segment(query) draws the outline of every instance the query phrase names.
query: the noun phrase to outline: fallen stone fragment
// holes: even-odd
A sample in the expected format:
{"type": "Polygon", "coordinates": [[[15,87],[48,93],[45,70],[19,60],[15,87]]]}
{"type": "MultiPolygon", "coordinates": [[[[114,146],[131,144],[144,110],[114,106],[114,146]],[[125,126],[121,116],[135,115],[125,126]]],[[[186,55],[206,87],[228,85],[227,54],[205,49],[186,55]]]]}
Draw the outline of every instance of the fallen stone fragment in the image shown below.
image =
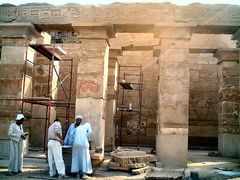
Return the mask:
{"type": "Polygon", "coordinates": [[[133,169],[132,172],[132,174],[137,175],[144,173],[149,169],[147,168],[151,168],[148,166],[145,167],[137,169],[133,169]]]}

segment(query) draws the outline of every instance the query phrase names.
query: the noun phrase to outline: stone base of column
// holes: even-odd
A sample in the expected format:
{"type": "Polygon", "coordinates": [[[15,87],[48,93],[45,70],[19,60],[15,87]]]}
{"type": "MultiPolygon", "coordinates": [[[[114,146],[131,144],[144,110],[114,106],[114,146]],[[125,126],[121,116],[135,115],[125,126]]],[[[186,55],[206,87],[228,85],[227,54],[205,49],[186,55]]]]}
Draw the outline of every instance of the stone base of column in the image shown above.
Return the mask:
{"type": "Polygon", "coordinates": [[[162,163],[164,168],[185,168],[187,165],[187,158],[188,148],[187,150],[188,144],[188,135],[168,134],[159,134],[157,138],[158,142],[156,146],[157,152],[157,156],[161,159],[159,159],[162,163]]]}
{"type": "Polygon", "coordinates": [[[221,133],[220,133],[218,135],[218,148],[219,152],[223,157],[236,158],[240,158],[240,134],[221,133]]]}

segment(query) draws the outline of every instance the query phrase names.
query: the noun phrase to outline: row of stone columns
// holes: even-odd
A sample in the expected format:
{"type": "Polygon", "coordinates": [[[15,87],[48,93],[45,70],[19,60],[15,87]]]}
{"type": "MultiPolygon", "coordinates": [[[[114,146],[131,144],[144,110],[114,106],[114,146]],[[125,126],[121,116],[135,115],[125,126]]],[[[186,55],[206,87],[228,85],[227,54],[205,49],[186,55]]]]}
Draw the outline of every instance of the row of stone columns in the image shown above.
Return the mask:
{"type": "MultiPolygon", "coordinates": [[[[165,25],[156,27],[155,37],[161,40],[159,61],[159,77],[157,127],[157,135],[156,146],[157,154],[164,167],[185,167],[187,163],[188,131],[189,86],[189,68],[188,61],[189,47],[188,45],[194,26],[177,26],[173,28],[168,28],[165,25]]],[[[76,110],[75,114],[80,114],[84,117],[83,122],[88,122],[92,125],[94,145],[102,149],[102,156],[104,151],[104,144],[114,144],[114,121],[113,116],[115,112],[115,92],[117,64],[117,59],[118,53],[109,54],[109,38],[113,38],[115,34],[111,25],[95,25],[73,24],[74,29],[78,32],[81,45],[79,56],[77,72],[76,97],[76,110]],[[108,118],[110,121],[106,121],[108,118]]],[[[236,62],[240,59],[229,62],[222,61],[220,64],[222,75],[219,80],[221,80],[221,87],[225,87],[228,82],[224,75],[230,72],[225,68],[236,69],[234,76],[239,77],[239,70],[236,62]]],[[[239,136],[239,132],[233,128],[227,129],[227,136],[222,129],[225,119],[219,118],[219,136],[220,142],[226,142],[225,139],[229,139],[229,134],[238,134],[230,137],[234,144],[239,136]]],[[[222,110],[220,114],[229,113],[225,108],[225,101],[233,100],[228,98],[226,99],[221,99],[220,106],[222,110]]],[[[238,107],[237,102],[230,102],[231,106],[238,107]]],[[[239,151],[239,145],[232,151],[239,151]]],[[[219,149],[223,149],[224,145],[220,144],[219,149]]],[[[232,91],[230,86],[229,91],[232,91]]]]}

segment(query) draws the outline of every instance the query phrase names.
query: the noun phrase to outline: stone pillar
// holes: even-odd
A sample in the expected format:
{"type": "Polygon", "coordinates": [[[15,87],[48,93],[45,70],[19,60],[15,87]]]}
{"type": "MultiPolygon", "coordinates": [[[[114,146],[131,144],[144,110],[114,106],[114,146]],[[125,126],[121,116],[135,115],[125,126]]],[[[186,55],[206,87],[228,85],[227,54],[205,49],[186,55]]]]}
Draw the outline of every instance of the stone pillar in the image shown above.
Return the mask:
{"type": "Polygon", "coordinates": [[[188,61],[189,49],[188,45],[191,35],[191,31],[194,26],[179,26],[169,27],[157,26],[156,29],[155,36],[161,38],[161,53],[159,57],[159,85],[158,89],[159,97],[157,119],[157,125],[156,150],[159,161],[163,162],[163,167],[172,168],[186,167],[187,163],[188,141],[188,119],[189,97],[189,68],[188,61]]]}
{"type": "Polygon", "coordinates": [[[230,157],[235,158],[239,157],[240,148],[240,131],[239,122],[240,104],[239,81],[239,49],[218,49],[214,56],[218,58],[219,69],[218,78],[219,86],[218,101],[219,105],[218,118],[218,149],[221,155],[225,157],[230,157]]]}
{"type": "MultiPolygon", "coordinates": [[[[24,92],[24,95],[31,95],[32,91],[32,73],[29,66],[26,70],[28,75],[25,79],[25,89],[23,89],[23,80],[24,64],[27,57],[29,61],[33,60],[33,56],[26,56],[31,54],[28,45],[32,39],[32,41],[41,36],[36,30],[32,24],[28,23],[13,23],[9,24],[5,23],[1,24],[0,22],[0,40],[1,44],[0,71],[0,98],[4,98],[7,100],[0,100],[0,139],[0,158],[8,159],[9,149],[9,143],[8,130],[11,123],[15,120],[16,114],[21,112],[22,107],[21,101],[9,100],[10,99],[21,99],[24,92]]],[[[24,125],[25,131],[28,131],[29,119],[27,118],[23,125],[24,125]]],[[[25,111],[26,106],[24,106],[24,115],[28,117],[29,111],[25,111]]],[[[25,143],[24,147],[26,151],[28,148],[28,141],[24,141],[25,143]]]]}
{"type": "Polygon", "coordinates": [[[104,148],[105,126],[106,115],[105,113],[106,109],[107,87],[108,72],[109,50],[109,43],[108,39],[114,35],[112,26],[108,25],[96,24],[73,24],[74,29],[77,31],[81,42],[80,52],[80,57],[78,65],[77,74],[76,102],[76,114],[81,114],[83,117],[83,122],[89,122],[92,126],[93,133],[92,134],[92,141],[94,141],[94,146],[96,146],[103,149],[102,154],[103,156],[104,148]]]}
{"type": "Polygon", "coordinates": [[[122,54],[122,50],[120,49],[110,49],[109,63],[108,68],[108,84],[107,89],[108,87],[107,95],[106,110],[105,137],[105,151],[111,151],[114,149],[115,145],[115,127],[114,116],[116,112],[116,95],[117,85],[118,65],[118,56],[122,54]]]}

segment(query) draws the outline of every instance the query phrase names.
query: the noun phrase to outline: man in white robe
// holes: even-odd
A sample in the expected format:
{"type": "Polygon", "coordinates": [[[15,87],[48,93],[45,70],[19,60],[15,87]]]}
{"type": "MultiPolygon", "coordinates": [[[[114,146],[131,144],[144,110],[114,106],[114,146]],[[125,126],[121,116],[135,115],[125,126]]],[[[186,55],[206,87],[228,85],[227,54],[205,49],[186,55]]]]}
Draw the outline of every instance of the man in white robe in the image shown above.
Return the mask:
{"type": "Polygon", "coordinates": [[[72,163],[71,172],[74,173],[80,173],[80,176],[83,176],[84,180],[86,178],[90,178],[86,175],[92,173],[92,167],[90,153],[89,149],[90,143],[89,145],[90,137],[90,136],[92,132],[91,125],[88,123],[84,123],[86,124],[81,125],[76,128],[75,137],[72,150],[72,163]]]}
{"type": "Polygon", "coordinates": [[[58,178],[67,178],[69,177],[65,175],[65,167],[62,155],[62,146],[60,145],[63,145],[62,133],[62,129],[61,124],[59,121],[59,119],[56,119],[53,124],[49,127],[48,132],[48,157],[49,169],[49,173],[51,177],[56,177],[58,171],[58,178]],[[56,171],[57,169],[57,173],[56,171]]]}
{"type": "Polygon", "coordinates": [[[25,118],[23,114],[17,114],[16,118],[16,122],[12,123],[9,128],[8,134],[10,139],[10,155],[8,169],[8,175],[12,175],[14,174],[21,173],[22,172],[23,160],[23,140],[25,140],[27,135],[27,133],[24,133],[22,125],[25,118]]]}
{"type": "Polygon", "coordinates": [[[64,145],[73,146],[73,144],[75,136],[75,129],[80,125],[82,121],[82,117],[81,115],[77,115],[75,118],[75,123],[72,123],[69,128],[65,137],[64,141],[64,145]]]}

